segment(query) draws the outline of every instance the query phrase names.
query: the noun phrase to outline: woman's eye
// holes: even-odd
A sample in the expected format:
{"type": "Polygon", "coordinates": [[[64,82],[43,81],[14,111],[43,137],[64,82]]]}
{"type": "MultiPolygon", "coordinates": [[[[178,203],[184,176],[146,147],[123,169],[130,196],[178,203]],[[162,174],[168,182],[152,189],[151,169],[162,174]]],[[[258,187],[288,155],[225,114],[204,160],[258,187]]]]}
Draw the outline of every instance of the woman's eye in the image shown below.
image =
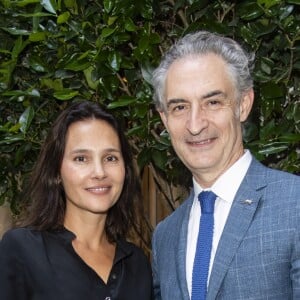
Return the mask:
{"type": "Polygon", "coordinates": [[[108,156],[107,155],[106,160],[110,162],[114,162],[118,161],[118,158],[115,156],[114,156],[110,155],[112,156],[108,156]]]}
{"type": "Polygon", "coordinates": [[[85,162],[87,160],[86,157],[82,156],[78,156],[74,158],[75,161],[80,162],[85,162]]]}

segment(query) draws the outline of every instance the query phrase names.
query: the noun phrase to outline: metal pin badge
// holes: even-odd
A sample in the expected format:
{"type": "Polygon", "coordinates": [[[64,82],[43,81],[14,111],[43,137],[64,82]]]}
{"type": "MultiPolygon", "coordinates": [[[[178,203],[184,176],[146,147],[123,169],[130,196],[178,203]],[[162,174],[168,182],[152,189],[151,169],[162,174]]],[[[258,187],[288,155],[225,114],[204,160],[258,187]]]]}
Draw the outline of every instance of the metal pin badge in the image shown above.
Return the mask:
{"type": "Polygon", "coordinates": [[[247,199],[243,201],[244,204],[251,205],[253,201],[254,200],[247,199]]]}

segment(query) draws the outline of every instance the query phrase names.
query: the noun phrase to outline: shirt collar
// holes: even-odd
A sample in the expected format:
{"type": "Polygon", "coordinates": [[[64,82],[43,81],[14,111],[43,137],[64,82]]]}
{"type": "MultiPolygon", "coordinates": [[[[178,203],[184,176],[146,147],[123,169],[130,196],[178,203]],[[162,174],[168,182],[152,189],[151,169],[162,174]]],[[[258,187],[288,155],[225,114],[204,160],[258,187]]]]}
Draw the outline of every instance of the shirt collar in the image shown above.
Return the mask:
{"type": "MultiPolygon", "coordinates": [[[[252,157],[250,151],[246,149],[243,155],[227,170],[222,174],[212,186],[212,187],[206,190],[211,190],[219,197],[228,202],[232,202],[238,190],[241,183],[244,178],[252,160],[252,157]]],[[[196,181],[193,176],[193,184],[196,198],[200,192],[204,190],[196,181]]]]}
{"type": "MultiPolygon", "coordinates": [[[[116,243],[116,254],[114,259],[114,263],[115,263],[124,258],[132,254],[134,248],[133,244],[123,239],[119,239],[116,243]]],[[[64,227],[61,227],[61,228],[49,231],[51,235],[52,234],[56,237],[63,240],[65,244],[71,244],[72,242],[76,237],[76,236],[73,232],[69,230],[64,227]]]]}

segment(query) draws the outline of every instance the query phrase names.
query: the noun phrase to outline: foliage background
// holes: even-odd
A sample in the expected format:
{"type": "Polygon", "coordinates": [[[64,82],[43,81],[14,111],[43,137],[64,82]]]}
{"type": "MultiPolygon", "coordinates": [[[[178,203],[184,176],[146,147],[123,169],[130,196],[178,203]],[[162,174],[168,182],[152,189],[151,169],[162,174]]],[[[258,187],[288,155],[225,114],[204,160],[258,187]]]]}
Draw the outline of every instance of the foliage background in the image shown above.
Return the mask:
{"type": "Polygon", "coordinates": [[[0,0],[0,204],[8,202],[16,214],[21,200],[20,194],[24,181],[30,172],[42,142],[52,121],[68,102],[80,99],[87,99],[98,102],[114,113],[123,124],[135,154],[142,175],[145,167],[152,169],[158,189],[162,190],[161,179],[170,187],[178,185],[188,187],[190,178],[172,150],[168,137],[164,131],[157,113],[152,103],[152,92],[149,82],[152,69],[157,66],[164,51],[179,37],[189,32],[200,29],[215,31],[234,38],[243,44],[247,49],[256,53],[257,61],[254,72],[256,100],[252,115],[245,126],[244,138],[246,145],[258,159],[267,165],[300,174],[300,77],[300,27],[299,0],[216,1],[170,0],[163,1],[149,0],[106,0],[102,1],[74,0],[26,0],[14,1],[0,0]]]}

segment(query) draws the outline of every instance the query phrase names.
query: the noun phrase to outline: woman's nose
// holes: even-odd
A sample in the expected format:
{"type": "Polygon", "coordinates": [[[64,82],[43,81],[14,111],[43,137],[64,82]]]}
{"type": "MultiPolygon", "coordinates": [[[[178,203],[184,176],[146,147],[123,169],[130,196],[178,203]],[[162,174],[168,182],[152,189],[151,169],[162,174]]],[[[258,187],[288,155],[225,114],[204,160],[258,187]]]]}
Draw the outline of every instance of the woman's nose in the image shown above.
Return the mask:
{"type": "Polygon", "coordinates": [[[100,179],[107,176],[106,175],[105,169],[102,163],[100,162],[96,162],[93,164],[93,168],[92,175],[94,178],[100,179]]]}

